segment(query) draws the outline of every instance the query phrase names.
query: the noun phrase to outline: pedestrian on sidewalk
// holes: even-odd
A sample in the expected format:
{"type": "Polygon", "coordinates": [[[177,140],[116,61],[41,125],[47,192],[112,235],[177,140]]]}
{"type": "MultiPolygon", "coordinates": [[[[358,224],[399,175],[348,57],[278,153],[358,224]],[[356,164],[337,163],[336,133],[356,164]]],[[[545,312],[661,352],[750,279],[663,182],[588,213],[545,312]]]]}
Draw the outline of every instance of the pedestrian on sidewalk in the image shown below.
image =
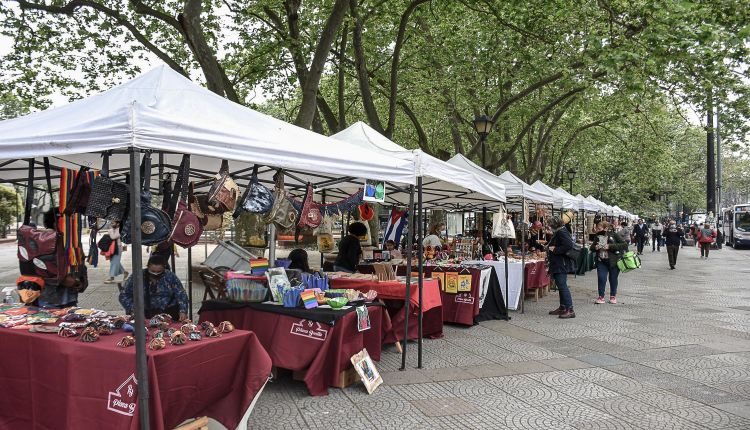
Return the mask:
{"type": "Polygon", "coordinates": [[[123,275],[122,283],[128,278],[128,273],[121,264],[121,258],[124,251],[121,241],[120,230],[120,225],[118,221],[111,221],[108,231],[109,238],[114,242],[114,244],[111,249],[114,251],[108,258],[110,262],[109,275],[109,279],[103,282],[108,284],[117,283],[115,278],[123,275]]]}
{"type": "Polygon", "coordinates": [[[605,304],[604,298],[606,290],[607,280],[609,280],[610,288],[610,294],[609,303],[613,304],[617,303],[616,297],[618,284],[618,279],[620,271],[617,264],[622,255],[628,248],[628,243],[618,234],[613,230],[608,222],[604,221],[599,224],[597,230],[596,239],[591,246],[591,251],[596,252],[598,285],[598,296],[595,302],[597,304],[605,304]]]}
{"type": "Polygon", "coordinates": [[[717,234],[715,230],[713,230],[707,221],[702,228],[697,230],[697,239],[699,243],[701,255],[701,259],[708,259],[710,247],[714,242],[717,234]]]}
{"type": "Polygon", "coordinates": [[[645,223],[643,219],[639,219],[637,224],[635,226],[633,232],[636,240],[637,248],[637,254],[642,255],[646,240],[648,236],[648,227],[645,223]]]}
{"type": "Polygon", "coordinates": [[[674,219],[670,219],[669,223],[662,234],[664,236],[667,248],[670,270],[674,270],[676,265],[677,258],[682,241],[684,238],[684,230],[678,225],[674,219]]]}
{"type": "Polygon", "coordinates": [[[565,228],[562,219],[554,215],[548,223],[553,232],[547,248],[548,264],[548,273],[554,280],[559,292],[560,300],[560,306],[556,309],[548,313],[551,315],[558,315],[561,319],[575,318],[575,313],[573,307],[572,295],[567,284],[567,274],[576,272],[576,262],[567,256],[567,252],[573,248],[574,244],[570,232],[565,228]]]}
{"type": "Polygon", "coordinates": [[[658,251],[659,252],[661,251],[662,233],[664,227],[661,222],[657,217],[651,225],[652,247],[652,252],[658,251]]]}

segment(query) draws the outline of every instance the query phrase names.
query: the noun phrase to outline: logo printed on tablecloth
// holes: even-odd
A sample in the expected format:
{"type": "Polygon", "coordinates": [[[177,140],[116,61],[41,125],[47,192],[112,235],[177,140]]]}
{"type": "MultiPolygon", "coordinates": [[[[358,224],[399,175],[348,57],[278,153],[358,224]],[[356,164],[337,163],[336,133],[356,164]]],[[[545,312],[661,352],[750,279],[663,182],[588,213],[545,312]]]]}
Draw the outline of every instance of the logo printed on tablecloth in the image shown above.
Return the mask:
{"type": "Polygon", "coordinates": [[[325,341],[328,334],[328,329],[323,328],[320,323],[303,319],[298,322],[292,324],[290,334],[301,336],[321,341],[325,341]]]}
{"type": "Polygon", "coordinates": [[[136,406],[137,388],[137,381],[133,372],[114,392],[109,392],[108,399],[107,409],[120,414],[133,417],[136,406]]]}
{"type": "Polygon", "coordinates": [[[465,304],[474,304],[474,297],[470,294],[472,293],[460,293],[456,295],[455,300],[456,303],[465,304]]]}

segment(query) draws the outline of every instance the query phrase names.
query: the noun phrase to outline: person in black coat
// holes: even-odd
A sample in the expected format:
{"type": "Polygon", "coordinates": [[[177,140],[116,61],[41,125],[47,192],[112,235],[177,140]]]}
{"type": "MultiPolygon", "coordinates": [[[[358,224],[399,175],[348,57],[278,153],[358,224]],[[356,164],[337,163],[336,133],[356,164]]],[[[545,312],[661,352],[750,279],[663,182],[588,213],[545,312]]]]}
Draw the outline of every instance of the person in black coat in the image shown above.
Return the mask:
{"type": "Polygon", "coordinates": [[[648,236],[649,232],[649,228],[645,223],[643,219],[639,219],[637,224],[634,226],[633,233],[635,237],[637,245],[637,251],[638,255],[642,255],[646,240],[648,236]]]}
{"type": "Polygon", "coordinates": [[[665,239],[670,269],[674,271],[676,264],[677,257],[685,233],[681,226],[678,225],[674,219],[670,219],[669,224],[666,226],[662,235],[665,239]]]}
{"type": "Polygon", "coordinates": [[[548,313],[551,315],[557,315],[561,318],[565,319],[570,318],[575,318],[575,313],[573,307],[572,295],[567,284],[567,277],[568,273],[575,273],[576,269],[576,262],[565,254],[575,246],[571,234],[564,226],[563,222],[559,217],[555,216],[548,223],[553,232],[547,248],[548,264],[548,272],[555,282],[559,291],[560,299],[560,307],[548,313]]]}

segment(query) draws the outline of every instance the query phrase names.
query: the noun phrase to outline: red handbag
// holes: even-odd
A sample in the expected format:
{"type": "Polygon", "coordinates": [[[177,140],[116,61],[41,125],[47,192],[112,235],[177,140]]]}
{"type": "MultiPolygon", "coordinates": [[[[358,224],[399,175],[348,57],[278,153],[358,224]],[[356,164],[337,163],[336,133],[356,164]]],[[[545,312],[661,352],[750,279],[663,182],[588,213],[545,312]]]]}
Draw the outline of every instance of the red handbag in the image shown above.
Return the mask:
{"type": "Polygon", "coordinates": [[[305,195],[303,199],[302,207],[299,213],[298,218],[296,223],[298,228],[309,228],[313,229],[318,227],[322,221],[322,215],[318,205],[313,198],[313,187],[311,183],[308,183],[305,195]]]}
{"type": "Polygon", "coordinates": [[[186,202],[186,198],[188,193],[188,185],[190,164],[189,163],[189,155],[184,155],[181,167],[176,183],[175,191],[175,195],[179,200],[173,217],[172,226],[172,230],[169,239],[176,244],[184,248],[189,248],[198,243],[203,232],[203,224],[196,214],[190,211],[186,202]]]}

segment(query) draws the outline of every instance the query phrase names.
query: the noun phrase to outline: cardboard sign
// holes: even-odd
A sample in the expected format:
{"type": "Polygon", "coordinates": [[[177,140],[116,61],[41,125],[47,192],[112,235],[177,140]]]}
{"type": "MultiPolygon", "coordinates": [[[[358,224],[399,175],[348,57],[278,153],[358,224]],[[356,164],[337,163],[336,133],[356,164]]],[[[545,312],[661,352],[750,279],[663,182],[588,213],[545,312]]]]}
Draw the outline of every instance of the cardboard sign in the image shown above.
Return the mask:
{"type": "Polygon", "coordinates": [[[471,290],[472,278],[471,274],[461,274],[459,275],[458,276],[458,286],[457,288],[458,292],[470,292],[471,290]]]}
{"type": "Polygon", "coordinates": [[[440,289],[441,291],[445,291],[446,285],[445,273],[441,270],[433,270],[432,274],[431,275],[432,279],[436,279],[439,280],[440,289]]]}
{"type": "Polygon", "coordinates": [[[458,290],[459,274],[456,272],[446,272],[445,275],[446,285],[445,292],[452,294],[457,294],[458,290]]]}
{"type": "Polygon", "coordinates": [[[359,375],[370,395],[383,381],[381,376],[375,366],[366,349],[363,350],[351,357],[351,361],[356,371],[359,375]]]}

